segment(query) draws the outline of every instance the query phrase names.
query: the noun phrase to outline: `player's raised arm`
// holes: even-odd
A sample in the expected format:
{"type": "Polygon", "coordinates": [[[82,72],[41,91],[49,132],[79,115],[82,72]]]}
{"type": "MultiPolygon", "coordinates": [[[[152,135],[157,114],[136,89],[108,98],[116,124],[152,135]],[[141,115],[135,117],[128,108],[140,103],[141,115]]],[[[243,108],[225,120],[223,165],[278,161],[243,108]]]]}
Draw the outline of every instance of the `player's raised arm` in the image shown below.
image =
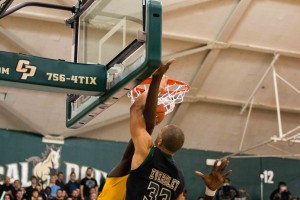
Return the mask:
{"type": "Polygon", "coordinates": [[[156,70],[152,77],[153,84],[151,82],[149,89],[148,94],[144,93],[138,97],[131,107],[130,110],[130,129],[132,140],[134,144],[135,150],[131,166],[131,169],[135,169],[144,161],[153,145],[152,139],[147,130],[148,130],[152,133],[155,123],[156,109],[157,105],[160,82],[164,74],[168,69],[170,65],[174,60],[170,60],[166,65],[162,64],[158,70],[156,70]],[[147,116],[147,120],[145,121],[146,116],[147,116]]]}
{"type": "Polygon", "coordinates": [[[212,200],[214,197],[216,190],[223,184],[225,180],[232,172],[231,170],[224,174],[223,173],[228,166],[229,165],[229,161],[227,159],[223,159],[225,160],[222,160],[220,165],[219,167],[217,166],[218,162],[218,160],[216,160],[213,166],[209,175],[206,175],[201,172],[197,171],[195,173],[202,178],[202,179],[206,186],[206,191],[204,200],[212,200]]]}
{"type": "Polygon", "coordinates": [[[166,84],[166,80],[162,80],[164,76],[164,75],[174,61],[176,59],[171,59],[165,64],[161,64],[161,66],[154,72],[152,76],[152,80],[150,84],[146,101],[145,106],[143,113],[145,120],[146,125],[146,129],[150,135],[151,135],[156,123],[156,109],[158,101],[158,94],[161,87],[165,88],[166,84]]]}
{"type": "MultiPolygon", "coordinates": [[[[144,108],[143,115],[146,126],[147,133],[151,135],[155,126],[156,120],[156,108],[158,100],[158,95],[160,88],[165,86],[167,84],[161,84],[161,82],[165,82],[166,80],[162,81],[162,79],[167,79],[163,76],[169,68],[169,66],[173,63],[174,59],[170,59],[166,64],[161,64],[160,68],[154,72],[152,76],[152,80],[150,84],[148,93],[146,101],[144,108]]],[[[135,149],[132,140],[130,140],[124,153],[120,163],[108,174],[108,177],[120,177],[128,174],[131,168],[131,164],[133,155],[135,149]]]]}

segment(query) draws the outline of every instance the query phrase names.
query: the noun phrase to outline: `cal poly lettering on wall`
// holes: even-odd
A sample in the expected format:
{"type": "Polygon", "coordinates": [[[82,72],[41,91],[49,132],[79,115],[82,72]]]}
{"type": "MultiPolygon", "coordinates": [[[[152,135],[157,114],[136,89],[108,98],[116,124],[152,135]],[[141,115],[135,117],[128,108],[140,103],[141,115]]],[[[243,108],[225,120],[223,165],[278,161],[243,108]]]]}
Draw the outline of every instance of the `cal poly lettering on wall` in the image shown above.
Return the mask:
{"type": "MultiPolygon", "coordinates": [[[[21,181],[23,186],[27,186],[30,185],[30,181],[28,180],[29,168],[29,163],[27,162],[18,162],[20,163],[16,163],[6,164],[6,167],[2,166],[0,166],[0,175],[5,175],[11,177],[11,181],[13,182],[15,180],[19,180],[21,181]]],[[[4,177],[3,177],[0,183],[1,184],[3,184],[3,181],[4,177]]]]}

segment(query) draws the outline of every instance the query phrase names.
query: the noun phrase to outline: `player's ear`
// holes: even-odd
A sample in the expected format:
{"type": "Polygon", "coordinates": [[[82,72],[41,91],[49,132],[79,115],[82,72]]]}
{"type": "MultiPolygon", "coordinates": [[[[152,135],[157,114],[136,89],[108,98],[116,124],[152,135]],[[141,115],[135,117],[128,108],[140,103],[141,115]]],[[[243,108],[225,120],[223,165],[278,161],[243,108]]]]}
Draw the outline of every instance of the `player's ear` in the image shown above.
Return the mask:
{"type": "Polygon", "coordinates": [[[156,144],[157,146],[161,146],[162,144],[162,135],[163,134],[159,133],[156,140],[156,144]]]}

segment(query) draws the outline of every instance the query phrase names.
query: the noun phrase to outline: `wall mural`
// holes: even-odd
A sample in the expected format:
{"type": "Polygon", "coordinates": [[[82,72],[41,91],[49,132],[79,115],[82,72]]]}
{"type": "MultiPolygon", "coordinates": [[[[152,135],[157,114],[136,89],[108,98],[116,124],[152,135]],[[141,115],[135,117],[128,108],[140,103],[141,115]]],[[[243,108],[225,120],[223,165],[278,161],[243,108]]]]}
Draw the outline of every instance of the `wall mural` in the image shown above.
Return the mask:
{"type": "MultiPolygon", "coordinates": [[[[23,186],[30,186],[30,178],[32,174],[36,175],[44,184],[49,180],[50,175],[60,172],[64,172],[66,179],[63,181],[68,182],[70,173],[74,171],[77,176],[78,180],[84,178],[87,167],[94,167],[94,177],[98,182],[99,186],[105,179],[108,173],[120,160],[127,144],[123,142],[106,141],[78,138],[70,138],[66,139],[64,145],[48,144],[42,142],[42,137],[36,134],[5,130],[0,130],[0,144],[1,148],[0,165],[0,174],[10,176],[12,181],[17,179],[21,180],[23,186]]],[[[230,158],[230,168],[234,173],[230,176],[232,185],[238,189],[243,188],[250,194],[250,199],[261,199],[261,196],[268,200],[271,193],[277,186],[280,181],[285,181],[293,196],[300,197],[300,161],[296,160],[275,158],[230,158]]],[[[199,196],[204,194],[205,188],[201,179],[193,173],[196,169],[205,173],[209,173],[211,166],[206,165],[206,159],[218,159],[228,154],[224,153],[186,149],[182,149],[175,155],[175,162],[182,168],[185,178],[186,187],[188,191],[189,199],[195,199],[199,196]]]]}
{"type": "Polygon", "coordinates": [[[25,160],[28,162],[32,162],[33,166],[33,175],[34,175],[43,183],[47,182],[48,179],[49,181],[49,176],[57,174],[57,170],[59,169],[60,163],[60,152],[62,148],[60,147],[59,147],[56,149],[53,147],[46,146],[46,149],[44,153],[42,153],[42,157],[41,158],[37,156],[33,156],[25,160]]]}

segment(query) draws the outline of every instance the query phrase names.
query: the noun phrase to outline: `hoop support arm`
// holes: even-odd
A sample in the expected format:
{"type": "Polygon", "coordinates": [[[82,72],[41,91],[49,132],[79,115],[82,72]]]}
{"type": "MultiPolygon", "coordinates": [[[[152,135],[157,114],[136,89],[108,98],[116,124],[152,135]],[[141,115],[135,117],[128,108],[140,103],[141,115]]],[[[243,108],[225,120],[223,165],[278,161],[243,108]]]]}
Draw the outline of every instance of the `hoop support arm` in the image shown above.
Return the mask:
{"type": "Polygon", "coordinates": [[[74,6],[70,7],[71,6],[65,6],[54,4],[45,3],[39,2],[23,2],[25,3],[21,3],[9,9],[4,13],[0,16],[0,19],[5,17],[13,13],[22,8],[30,6],[34,6],[47,8],[54,9],[62,10],[74,12],[75,11],[75,7],[74,6]]]}

